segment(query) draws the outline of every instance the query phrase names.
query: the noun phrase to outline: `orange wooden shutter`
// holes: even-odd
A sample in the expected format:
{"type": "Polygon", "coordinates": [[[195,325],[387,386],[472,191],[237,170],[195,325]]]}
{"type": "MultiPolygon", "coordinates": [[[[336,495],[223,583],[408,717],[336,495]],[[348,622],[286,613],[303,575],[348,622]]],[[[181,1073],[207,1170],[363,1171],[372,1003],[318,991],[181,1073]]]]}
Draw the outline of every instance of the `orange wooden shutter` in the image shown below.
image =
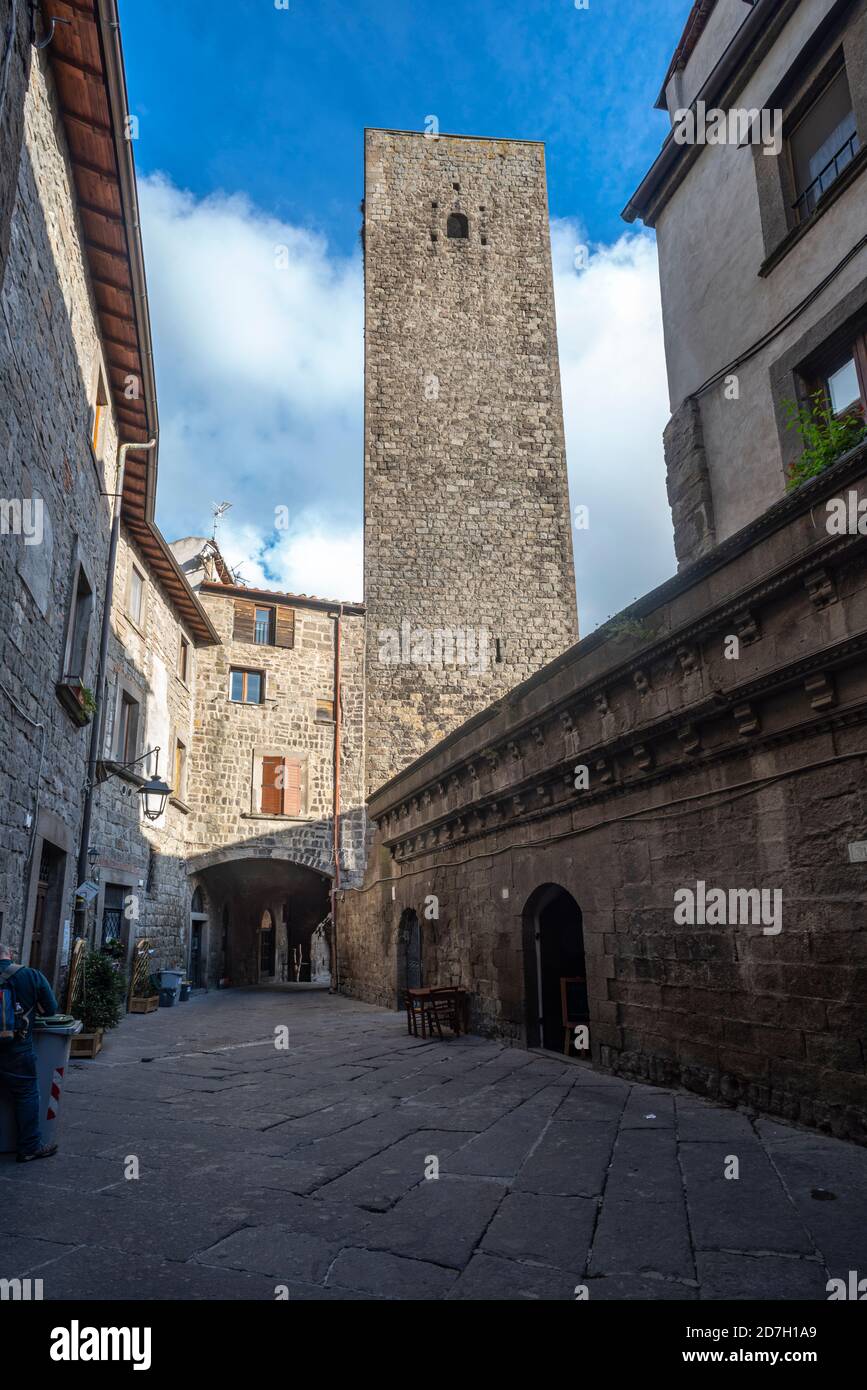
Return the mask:
{"type": "Polygon", "coordinates": [[[300,816],[302,808],[302,763],[296,759],[287,758],[285,762],[284,785],[284,814],[291,816],[300,816]]]}
{"type": "Polygon", "coordinates": [[[292,608],[278,607],[276,611],[275,636],[275,646],[293,649],[295,642],[295,612],[292,608]]]}
{"type": "Polygon", "coordinates": [[[237,641],[255,643],[255,605],[249,601],[235,600],[234,605],[234,617],[233,638],[237,641]]]}
{"type": "Polygon", "coordinates": [[[283,806],[283,759],[279,757],[263,756],[262,774],[261,813],[276,815],[282,814],[283,806]]]}

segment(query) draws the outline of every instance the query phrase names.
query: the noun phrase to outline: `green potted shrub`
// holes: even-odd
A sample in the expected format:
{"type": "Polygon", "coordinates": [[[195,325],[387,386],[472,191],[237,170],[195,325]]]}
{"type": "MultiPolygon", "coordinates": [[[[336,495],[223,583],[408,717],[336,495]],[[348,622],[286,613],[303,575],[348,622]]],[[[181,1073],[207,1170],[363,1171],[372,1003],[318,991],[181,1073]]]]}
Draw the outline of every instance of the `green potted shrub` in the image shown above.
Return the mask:
{"type": "Polygon", "coordinates": [[[867,436],[867,427],[860,417],[853,415],[834,415],[823,390],[819,390],[810,397],[808,403],[799,406],[796,402],[788,401],[783,403],[787,414],[787,429],[794,429],[800,436],[804,445],[802,455],[788,468],[787,489],[791,490],[824,471],[867,436]]]}
{"type": "Polygon", "coordinates": [[[123,1013],[126,990],[125,978],[116,961],[102,950],[87,950],[71,1010],[83,1022],[83,1031],[73,1038],[72,1056],[95,1057],[101,1049],[104,1031],[117,1026],[123,1013]]]}

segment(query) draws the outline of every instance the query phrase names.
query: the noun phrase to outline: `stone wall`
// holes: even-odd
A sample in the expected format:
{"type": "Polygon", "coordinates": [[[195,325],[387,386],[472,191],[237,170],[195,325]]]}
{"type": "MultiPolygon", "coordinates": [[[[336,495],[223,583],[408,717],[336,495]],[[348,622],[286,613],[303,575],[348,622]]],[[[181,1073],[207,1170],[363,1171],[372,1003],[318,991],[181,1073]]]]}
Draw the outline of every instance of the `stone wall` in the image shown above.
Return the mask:
{"type": "Polygon", "coordinates": [[[842,535],[827,527],[828,503],[842,497],[867,510],[867,449],[861,448],[576,647],[440,745],[369,802],[376,833],[367,882],[338,902],[342,988],[377,1004],[393,1005],[400,966],[397,933],[402,912],[412,908],[421,922],[425,984],[459,982],[470,992],[475,1029],[524,1042],[533,1022],[534,902],[544,884],[569,891],[583,915],[592,1061],[599,1066],[716,1096],[864,1141],[867,1137],[867,880],[863,853],[867,824],[867,539],[852,527],[842,535]],[[768,914],[759,920],[747,899],[732,899],[732,918],[678,919],[674,909],[701,883],[712,889],[768,892],[768,914]]]}
{"type": "Polygon", "coordinates": [[[5,618],[0,635],[0,746],[4,751],[3,791],[0,800],[2,935],[28,958],[31,920],[43,840],[53,844],[62,858],[55,858],[43,966],[52,975],[61,950],[63,922],[71,917],[90,728],[76,725],[54,694],[62,675],[75,567],[81,561],[94,594],[84,681],[94,686],[109,535],[108,501],[118,438],[111,406],[107,407],[99,456],[91,448],[92,412],[100,350],[96,317],[85,266],[71,176],[52,82],[40,57],[32,62],[24,112],[24,132],[0,312],[0,489],[3,498],[42,502],[41,541],[27,545],[23,535],[0,535],[0,582],[5,618]]]}
{"type": "Polygon", "coordinates": [[[566,648],[578,635],[543,145],[368,129],[365,147],[365,598],[367,607],[368,789],[377,788],[443,735],[566,648]],[[488,645],[482,659],[449,660],[435,644],[457,629],[488,645]],[[467,218],[468,236],[459,239],[446,234],[451,214],[467,218]]]}
{"type": "MultiPolygon", "coordinates": [[[[290,850],[295,861],[329,875],[333,873],[332,830],[334,759],[334,721],[316,719],[316,702],[334,697],[334,611],[299,605],[295,607],[295,644],[293,649],[235,641],[233,634],[235,597],[204,588],[199,596],[221,639],[221,645],[199,650],[195,732],[189,775],[189,848],[193,857],[219,847],[229,859],[233,851],[254,845],[266,852],[271,848],[290,850]],[[263,750],[301,755],[306,764],[304,809],[297,818],[261,814],[254,800],[254,762],[263,750]],[[265,701],[260,704],[239,704],[228,698],[231,669],[253,669],[265,673],[265,701]]],[[[363,869],[363,617],[349,612],[342,619],[341,682],[343,702],[341,769],[343,872],[350,883],[358,880],[363,869]]]]}
{"type": "Polygon", "coordinates": [[[29,79],[32,49],[30,40],[31,18],[30,6],[23,0],[0,0],[0,291],[2,289],[7,257],[11,219],[15,202],[24,123],[24,108],[29,79]]]}
{"type": "Polygon", "coordinates": [[[199,651],[147,562],[122,527],[116,567],[107,671],[108,697],[101,754],[111,768],[123,760],[118,745],[118,709],[122,689],[140,702],[141,715],[134,757],[159,746],[159,771],[175,792],[159,821],[151,822],[144,817],[138,792],[141,777],[155,771],[155,758],[138,764],[131,774],[113,776],[101,784],[95,796],[91,839],[99,851],[100,895],[94,914],[97,941],[101,941],[101,926],[107,886],[124,887],[130,900],[124,937],[130,949],[137,936],[153,939],[160,967],[188,968],[191,888],[187,870],[188,787],[176,785],[175,748],[178,738],[192,754],[196,671],[199,651]],[[133,562],[146,579],[141,620],[134,623],[129,610],[129,576],[133,562]],[[186,679],[179,674],[179,648],[182,634],[188,643],[186,679]]]}

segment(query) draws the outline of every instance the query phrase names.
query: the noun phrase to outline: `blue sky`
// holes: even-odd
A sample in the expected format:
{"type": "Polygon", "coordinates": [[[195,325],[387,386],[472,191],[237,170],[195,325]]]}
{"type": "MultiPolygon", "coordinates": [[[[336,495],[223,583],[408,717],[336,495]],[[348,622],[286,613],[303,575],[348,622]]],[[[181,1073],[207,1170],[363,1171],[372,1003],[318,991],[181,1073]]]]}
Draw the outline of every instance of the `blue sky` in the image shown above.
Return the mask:
{"type": "Polygon", "coordinates": [[[569,457],[573,502],[597,500],[595,533],[576,562],[592,626],[673,570],[659,437],[667,415],[651,237],[627,230],[618,215],[660,146],[668,123],[652,106],[692,0],[591,0],[585,11],[570,0],[358,0],[289,0],[285,10],[265,0],[120,0],[130,108],[140,121],[136,146],[161,410],[160,524],[168,536],[208,529],[212,500],[232,500],[224,541],[247,578],[310,591],[357,586],[362,464],[359,209],[362,187],[362,131],[368,125],[421,130],[434,114],[442,131],[546,141],[561,353],[567,422],[581,418],[580,458],[569,457]],[[619,399],[635,401],[636,383],[626,377],[590,431],[581,393],[598,402],[600,376],[610,375],[615,343],[591,340],[608,294],[621,306],[608,338],[640,316],[643,332],[634,368],[647,392],[647,412],[632,411],[633,440],[610,423],[619,399]],[[597,574],[614,536],[622,558],[624,491],[633,490],[636,561],[604,588],[597,574]],[[605,495],[597,481],[611,446],[636,459],[605,495]],[[275,286],[270,249],[278,244],[291,246],[291,273],[275,286]],[[594,257],[582,285],[570,252],[578,242],[588,242],[594,257]],[[272,515],[280,504],[291,507],[291,534],[275,534],[272,515]]]}

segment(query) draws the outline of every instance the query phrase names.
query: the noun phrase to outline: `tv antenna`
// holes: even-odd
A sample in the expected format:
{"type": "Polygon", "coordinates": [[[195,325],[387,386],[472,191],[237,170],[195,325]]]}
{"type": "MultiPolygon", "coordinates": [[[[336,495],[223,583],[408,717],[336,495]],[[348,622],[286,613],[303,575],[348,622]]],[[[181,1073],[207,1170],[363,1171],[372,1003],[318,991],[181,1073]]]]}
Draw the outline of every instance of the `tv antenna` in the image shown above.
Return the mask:
{"type": "Polygon", "coordinates": [[[213,516],[213,523],[212,542],[216,544],[217,533],[218,525],[224,514],[233,506],[229,501],[224,501],[220,503],[213,502],[212,506],[213,516]]]}

